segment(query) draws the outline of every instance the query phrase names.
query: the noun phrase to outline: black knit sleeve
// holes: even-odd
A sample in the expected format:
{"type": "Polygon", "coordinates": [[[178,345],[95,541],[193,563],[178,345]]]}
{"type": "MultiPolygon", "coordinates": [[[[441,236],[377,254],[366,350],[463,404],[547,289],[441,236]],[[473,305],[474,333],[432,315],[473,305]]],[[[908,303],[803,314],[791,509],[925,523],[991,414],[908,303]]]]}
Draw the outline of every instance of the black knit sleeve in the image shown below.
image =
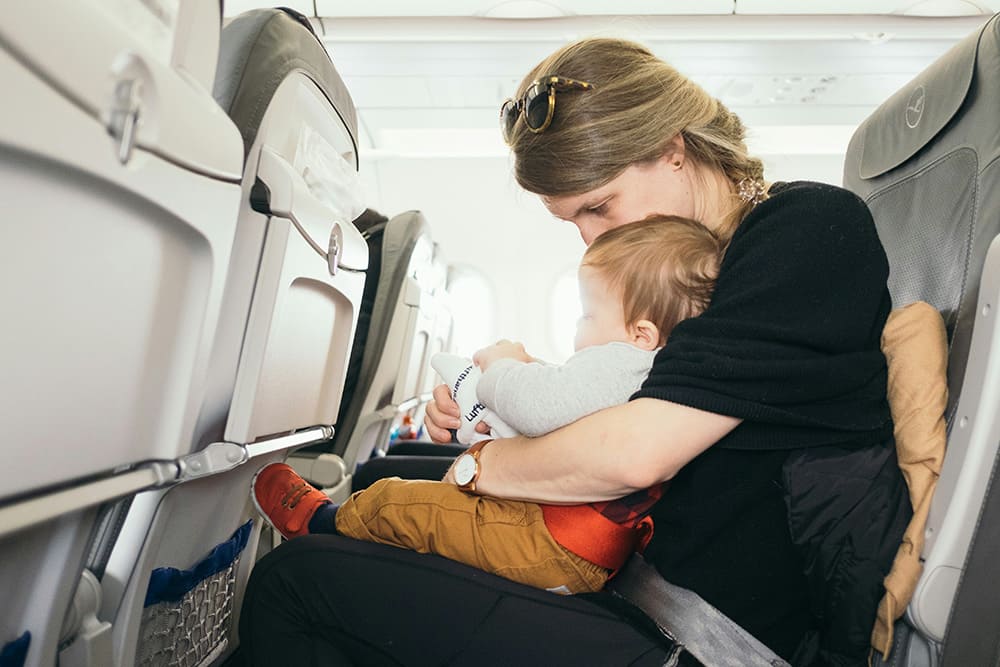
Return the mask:
{"type": "Polygon", "coordinates": [[[711,305],[701,316],[679,323],[656,358],[648,380],[634,397],[658,398],[744,419],[745,423],[719,444],[736,448],[783,448],[827,444],[867,444],[884,438],[892,430],[886,397],[886,368],[879,337],[891,304],[886,285],[888,263],[866,205],[853,194],[836,186],[799,182],[773,186],[771,198],[757,206],[739,227],[727,251],[711,305]]]}

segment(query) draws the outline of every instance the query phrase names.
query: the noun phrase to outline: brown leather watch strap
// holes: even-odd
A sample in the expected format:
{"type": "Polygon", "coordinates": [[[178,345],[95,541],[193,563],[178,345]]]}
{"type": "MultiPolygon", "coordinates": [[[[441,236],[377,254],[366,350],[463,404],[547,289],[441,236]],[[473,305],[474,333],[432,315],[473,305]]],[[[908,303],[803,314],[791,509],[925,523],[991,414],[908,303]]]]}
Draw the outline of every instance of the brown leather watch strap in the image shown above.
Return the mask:
{"type": "Polygon", "coordinates": [[[476,463],[476,471],[472,478],[467,484],[458,486],[463,490],[476,495],[476,485],[481,472],[480,454],[484,447],[492,441],[492,439],[486,439],[477,442],[470,446],[461,456],[470,455],[473,457],[476,463]]]}

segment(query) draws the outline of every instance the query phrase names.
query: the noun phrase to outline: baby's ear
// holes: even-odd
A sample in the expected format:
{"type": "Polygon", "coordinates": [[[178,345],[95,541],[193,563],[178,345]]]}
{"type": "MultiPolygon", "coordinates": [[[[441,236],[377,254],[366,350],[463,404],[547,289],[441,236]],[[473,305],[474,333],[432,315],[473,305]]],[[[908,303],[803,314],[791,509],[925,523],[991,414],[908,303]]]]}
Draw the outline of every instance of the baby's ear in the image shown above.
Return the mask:
{"type": "Polygon", "coordinates": [[[632,324],[629,328],[630,342],[637,347],[649,351],[657,349],[660,345],[660,336],[658,327],[650,321],[642,319],[632,324]]]}

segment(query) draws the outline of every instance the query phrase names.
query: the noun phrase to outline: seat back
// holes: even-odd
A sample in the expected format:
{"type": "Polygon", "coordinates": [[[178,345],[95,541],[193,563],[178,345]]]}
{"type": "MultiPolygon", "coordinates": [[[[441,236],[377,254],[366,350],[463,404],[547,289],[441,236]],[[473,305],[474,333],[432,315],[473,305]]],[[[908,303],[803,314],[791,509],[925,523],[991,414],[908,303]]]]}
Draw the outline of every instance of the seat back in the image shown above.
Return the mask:
{"type": "Polygon", "coordinates": [[[433,335],[436,291],[440,281],[433,270],[434,248],[427,222],[419,211],[409,211],[390,218],[382,231],[380,243],[375,234],[369,236],[370,241],[379,243],[381,259],[370,324],[365,340],[357,380],[343,414],[342,427],[332,443],[332,451],[342,457],[348,470],[369,457],[375,449],[384,448],[392,426],[406,409],[405,405],[424,391],[422,381],[429,363],[428,351],[433,335]]]}
{"type": "Polygon", "coordinates": [[[233,398],[226,421],[225,440],[248,443],[276,433],[336,421],[368,263],[367,244],[351,222],[363,209],[357,172],[357,118],[351,97],[305,17],[288,10],[260,10],[240,16],[226,27],[215,95],[240,128],[247,150],[244,181],[245,195],[239,223],[264,244],[248,254],[260,262],[250,305],[249,324],[240,353],[233,398]]]}
{"type": "Polygon", "coordinates": [[[996,310],[1000,296],[1000,243],[995,242],[1000,226],[1000,122],[995,111],[1000,107],[1000,44],[996,16],[979,31],[958,44],[886,102],[858,128],[850,144],[845,165],[844,185],[861,196],[871,209],[890,262],[889,286],[896,308],[916,300],[928,301],[943,313],[949,336],[948,404],[949,436],[946,456],[928,520],[924,552],[925,568],[907,614],[921,634],[935,643],[943,640],[1000,441],[995,398],[1000,387],[1000,378],[993,367],[1000,354],[996,310]]]}
{"type": "MultiPolygon", "coordinates": [[[[419,393],[427,397],[442,380],[430,364],[430,359],[439,352],[453,351],[452,343],[454,334],[454,318],[453,313],[454,299],[449,290],[449,278],[451,274],[451,267],[439,244],[435,243],[432,274],[435,286],[434,291],[433,323],[430,329],[429,339],[421,375],[418,380],[419,393]]],[[[423,424],[427,402],[422,402],[410,416],[412,425],[411,430],[413,437],[420,438],[423,434],[423,424]]]]}
{"type": "Polygon", "coordinates": [[[209,354],[217,328],[238,209],[241,156],[239,134],[208,92],[214,77],[221,20],[219,3],[179,2],[164,16],[138,4],[125,20],[112,8],[66,0],[44,0],[10,7],[0,28],[0,76],[7,92],[0,113],[0,169],[6,221],[0,228],[0,298],[6,314],[0,332],[0,417],[4,438],[0,490],[0,577],[5,610],[0,616],[0,653],[25,649],[17,661],[29,665],[78,665],[89,656],[110,665],[110,625],[97,619],[99,586],[95,578],[78,590],[102,504],[171,477],[171,462],[189,450],[204,393],[209,354]],[[59,34],[62,48],[52,49],[53,34],[59,34]]]}
{"type": "Polygon", "coordinates": [[[186,483],[136,496],[107,566],[105,616],[115,619],[114,644],[116,664],[208,664],[234,648],[242,590],[253,564],[260,531],[248,492],[253,474],[263,464],[284,458],[292,448],[330,437],[336,420],[365,280],[368,247],[351,222],[359,210],[356,110],[326,51],[303,17],[289,10],[256,10],[236,17],[223,29],[214,96],[235,123],[243,139],[242,197],[222,308],[225,325],[213,347],[207,387],[186,464],[186,483]]]}
{"type": "Polygon", "coordinates": [[[444,273],[435,262],[435,249],[426,220],[419,211],[410,211],[395,216],[383,224],[374,225],[366,233],[371,253],[379,258],[373,262],[368,281],[376,281],[368,329],[358,332],[355,344],[363,346],[358,357],[356,374],[352,373],[353,385],[346,389],[337,432],[331,441],[299,452],[290,461],[302,475],[320,485],[336,500],[345,498],[350,489],[350,476],[356,466],[365,461],[376,451],[384,453],[392,429],[408,411],[418,408],[422,400],[426,400],[430,379],[429,356],[440,348],[439,315],[445,308],[443,297],[444,273]]]}

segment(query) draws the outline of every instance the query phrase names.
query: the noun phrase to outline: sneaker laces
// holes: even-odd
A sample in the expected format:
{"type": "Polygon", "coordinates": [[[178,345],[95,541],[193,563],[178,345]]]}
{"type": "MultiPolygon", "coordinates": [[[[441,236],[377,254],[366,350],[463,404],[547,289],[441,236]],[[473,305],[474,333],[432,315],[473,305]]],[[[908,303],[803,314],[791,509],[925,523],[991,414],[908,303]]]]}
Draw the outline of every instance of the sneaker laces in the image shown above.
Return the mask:
{"type": "Polygon", "coordinates": [[[286,492],[281,501],[281,505],[289,509],[294,509],[301,500],[311,489],[310,485],[304,482],[300,482],[292,487],[286,492]]]}

